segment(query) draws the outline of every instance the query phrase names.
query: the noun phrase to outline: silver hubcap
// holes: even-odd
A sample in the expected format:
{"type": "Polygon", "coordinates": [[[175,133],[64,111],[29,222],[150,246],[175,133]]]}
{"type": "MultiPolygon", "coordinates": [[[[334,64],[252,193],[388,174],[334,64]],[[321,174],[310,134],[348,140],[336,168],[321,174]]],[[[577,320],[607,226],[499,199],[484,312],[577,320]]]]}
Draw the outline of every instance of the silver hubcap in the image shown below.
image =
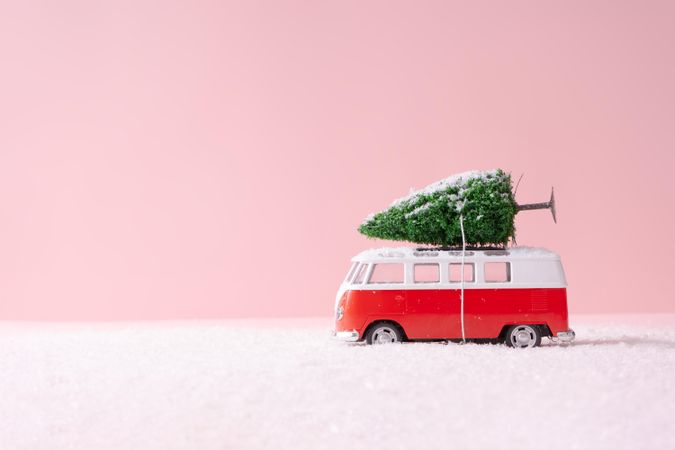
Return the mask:
{"type": "Polygon", "coordinates": [[[372,341],[373,344],[381,344],[394,343],[398,341],[398,337],[396,331],[390,327],[382,326],[384,327],[379,327],[374,331],[372,341]]]}
{"type": "Polygon", "coordinates": [[[522,325],[513,329],[510,335],[510,341],[513,347],[523,348],[528,347],[533,347],[536,342],[536,334],[535,330],[531,327],[526,325],[522,325]]]}

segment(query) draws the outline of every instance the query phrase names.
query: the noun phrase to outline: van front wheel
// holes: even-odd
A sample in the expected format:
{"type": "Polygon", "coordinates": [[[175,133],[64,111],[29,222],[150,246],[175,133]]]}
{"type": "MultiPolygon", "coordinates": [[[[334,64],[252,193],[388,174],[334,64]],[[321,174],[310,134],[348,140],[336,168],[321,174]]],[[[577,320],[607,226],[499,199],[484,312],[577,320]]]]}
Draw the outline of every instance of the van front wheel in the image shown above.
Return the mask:
{"type": "Polygon", "coordinates": [[[402,342],[403,336],[398,327],[391,323],[383,322],[384,323],[377,324],[370,328],[366,334],[366,343],[369,345],[375,344],[376,345],[402,342]]]}
{"type": "Polygon", "coordinates": [[[509,328],[506,333],[505,342],[507,346],[518,348],[526,348],[539,346],[541,342],[541,333],[538,327],[529,325],[516,325],[509,328]]]}

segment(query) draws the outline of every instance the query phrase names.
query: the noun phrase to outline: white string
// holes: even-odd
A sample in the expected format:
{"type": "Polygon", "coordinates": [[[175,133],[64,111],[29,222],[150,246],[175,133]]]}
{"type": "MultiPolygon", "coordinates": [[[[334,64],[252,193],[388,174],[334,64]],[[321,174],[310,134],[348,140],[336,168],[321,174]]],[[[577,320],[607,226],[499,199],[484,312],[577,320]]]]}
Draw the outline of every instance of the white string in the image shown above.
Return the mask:
{"type": "Polygon", "coordinates": [[[464,229],[463,222],[463,217],[460,213],[460,225],[462,237],[463,246],[462,246],[461,269],[461,325],[462,339],[462,343],[466,343],[465,333],[464,314],[464,271],[465,259],[466,245],[464,229]]]}

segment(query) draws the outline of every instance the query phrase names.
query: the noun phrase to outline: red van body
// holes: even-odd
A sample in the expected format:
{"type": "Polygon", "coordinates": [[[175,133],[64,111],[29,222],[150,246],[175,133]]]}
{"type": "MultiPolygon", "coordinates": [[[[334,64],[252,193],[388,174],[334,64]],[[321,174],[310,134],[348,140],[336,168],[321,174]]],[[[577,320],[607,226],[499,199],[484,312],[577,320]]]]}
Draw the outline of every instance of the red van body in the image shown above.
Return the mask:
{"type": "Polygon", "coordinates": [[[470,250],[462,255],[462,251],[422,251],[406,248],[367,250],[353,258],[353,264],[337,295],[336,308],[335,337],[347,341],[360,341],[367,338],[369,329],[378,324],[386,323],[400,332],[402,340],[505,339],[505,333],[513,327],[522,325],[536,331],[541,336],[564,342],[574,340],[574,333],[569,327],[565,276],[559,256],[549,250],[516,247],[503,250],[470,250]],[[462,291],[464,298],[464,313],[462,318],[462,291]]]}

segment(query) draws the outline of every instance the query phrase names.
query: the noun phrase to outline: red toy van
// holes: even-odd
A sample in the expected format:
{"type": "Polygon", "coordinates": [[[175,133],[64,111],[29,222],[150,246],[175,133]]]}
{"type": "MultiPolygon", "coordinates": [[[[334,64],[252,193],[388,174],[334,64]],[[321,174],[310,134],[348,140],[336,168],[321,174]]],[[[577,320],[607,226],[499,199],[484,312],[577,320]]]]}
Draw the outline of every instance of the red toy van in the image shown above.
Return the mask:
{"type": "Polygon", "coordinates": [[[426,250],[403,247],[367,250],[354,257],[349,271],[337,294],[335,309],[335,338],[345,341],[365,341],[368,345],[417,340],[454,340],[463,339],[501,341],[512,347],[537,347],[544,336],[558,342],[571,342],[576,334],[569,328],[565,276],[559,255],[545,249],[517,247],[500,250],[467,250],[462,258],[462,250],[426,250]],[[462,294],[464,299],[462,312],[462,294]]]}

